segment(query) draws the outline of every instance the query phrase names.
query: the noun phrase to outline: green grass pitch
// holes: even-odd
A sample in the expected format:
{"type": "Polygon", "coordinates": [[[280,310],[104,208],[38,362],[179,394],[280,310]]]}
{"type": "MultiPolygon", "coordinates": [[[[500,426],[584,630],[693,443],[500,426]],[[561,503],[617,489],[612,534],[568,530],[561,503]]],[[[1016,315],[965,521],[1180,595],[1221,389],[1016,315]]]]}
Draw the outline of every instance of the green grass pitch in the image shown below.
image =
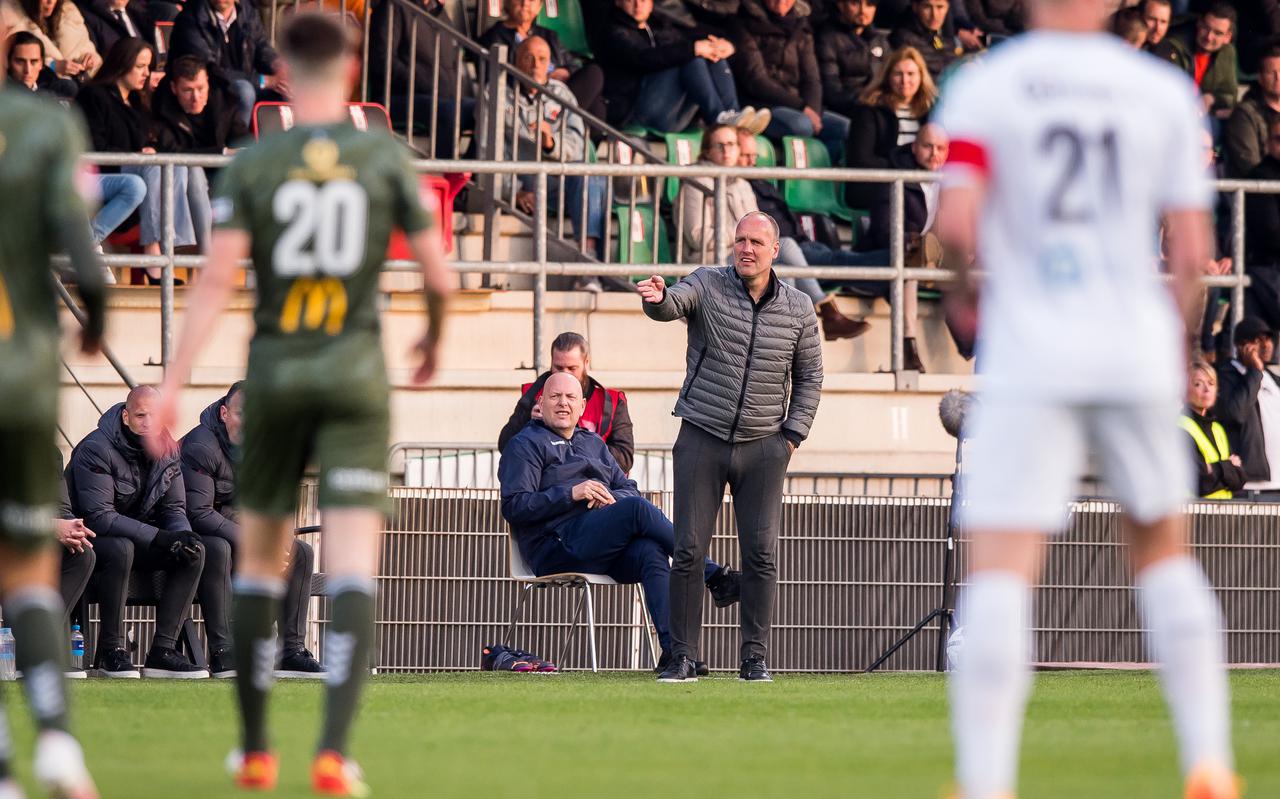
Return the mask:
{"type": "MultiPolygon", "coordinates": [[[[747,795],[755,797],[938,797],[951,778],[944,681],[937,674],[779,675],[773,685],[746,685],[725,673],[688,686],[659,685],[645,674],[516,675],[471,673],[375,678],[369,684],[353,747],[378,797],[698,797],[747,795]]],[[[1024,799],[1172,799],[1181,795],[1171,728],[1153,675],[1141,672],[1062,672],[1039,674],[1024,734],[1020,796],[1024,799]]],[[[221,764],[236,735],[230,682],[92,681],[73,685],[75,723],[105,798],[235,797],[221,764]]],[[[1280,671],[1243,671],[1232,674],[1235,744],[1241,772],[1253,798],[1280,797],[1280,671]]],[[[320,713],[321,685],[280,682],[272,704],[272,724],[283,767],[278,797],[307,797],[309,760],[320,713]]],[[[26,780],[32,731],[10,684],[6,692],[18,746],[20,775],[26,780]]]]}

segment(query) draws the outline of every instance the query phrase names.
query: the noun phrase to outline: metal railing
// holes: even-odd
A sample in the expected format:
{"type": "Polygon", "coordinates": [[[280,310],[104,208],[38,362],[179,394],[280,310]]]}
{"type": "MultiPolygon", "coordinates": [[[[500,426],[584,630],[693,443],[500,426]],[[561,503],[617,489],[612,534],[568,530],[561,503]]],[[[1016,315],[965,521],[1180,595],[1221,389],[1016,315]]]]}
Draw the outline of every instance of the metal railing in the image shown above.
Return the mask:
{"type": "MultiPolygon", "coordinates": [[[[902,230],[904,185],[938,180],[936,173],[883,170],[758,168],[655,164],[569,163],[541,161],[520,163],[519,172],[536,176],[533,257],[530,261],[455,260],[450,267],[458,273],[497,272],[533,275],[533,364],[538,372],[545,371],[548,339],[545,334],[547,277],[551,275],[610,275],[624,277],[637,273],[637,265],[552,261],[547,257],[548,231],[545,214],[537,211],[547,207],[548,178],[562,176],[591,176],[637,178],[714,179],[719,236],[727,235],[723,212],[727,182],[731,178],[806,180],[891,184],[891,243],[887,266],[777,267],[781,277],[811,277],[823,280],[890,282],[891,345],[892,367],[902,389],[912,383],[903,379],[904,284],[909,280],[951,281],[956,274],[949,270],[906,266],[902,230]]],[[[162,362],[168,364],[172,345],[173,267],[201,267],[205,257],[175,255],[173,240],[173,169],[178,165],[217,167],[227,164],[227,156],[115,154],[94,153],[86,157],[90,163],[101,165],[162,165],[162,255],[115,255],[103,259],[110,266],[159,267],[164,271],[161,286],[162,362]]],[[[1233,271],[1230,275],[1201,277],[1202,285],[1232,289],[1232,325],[1243,319],[1245,288],[1249,285],[1244,256],[1244,203],[1246,193],[1280,194],[1280,182],[1217,180],[1217,190],[1233,195],[1232,223],[1233,271]]],[[[511,175],[513,164],[501,161],[425,160],[413,162],[418,172],[446,173],[467,171],[483,175],[511,175]]],[[[643,271],[679,277],[691,273],[698,266],[678,263],[650,263],[643,271]]],[[[407,261],[388,261],[388,270],[413,270],[417,266],[407,261]]]]}

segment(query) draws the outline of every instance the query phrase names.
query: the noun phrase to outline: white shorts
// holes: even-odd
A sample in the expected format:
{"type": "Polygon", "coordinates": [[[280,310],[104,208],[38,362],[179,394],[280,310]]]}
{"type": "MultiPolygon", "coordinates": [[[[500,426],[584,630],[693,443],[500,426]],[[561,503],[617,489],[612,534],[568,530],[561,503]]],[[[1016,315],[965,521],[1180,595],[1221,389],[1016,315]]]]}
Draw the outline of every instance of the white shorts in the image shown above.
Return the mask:
{"type": "Polygon", "coordinates": [[[1128,514],[1140,523],[1150,523],[1180,511],[1192,494],[1192,475],[1185,433],[1178,427],[1179,404],[1175,402],[1095,403],[1060,403],[982,396],[966,426],[970,441],[966,444],[961,485],[960,522],[969,529],[1060,531],[1065,525],[1070,502],[1075,499],[1092,451],[1112,493],[1128,514]]]}

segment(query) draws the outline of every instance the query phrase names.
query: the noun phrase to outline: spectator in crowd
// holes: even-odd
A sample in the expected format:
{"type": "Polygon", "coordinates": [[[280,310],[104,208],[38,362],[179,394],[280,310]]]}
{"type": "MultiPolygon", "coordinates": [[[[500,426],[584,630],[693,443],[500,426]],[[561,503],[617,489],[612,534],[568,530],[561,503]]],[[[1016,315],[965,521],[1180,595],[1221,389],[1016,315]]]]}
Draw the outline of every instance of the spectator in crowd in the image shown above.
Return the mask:
{"type": "Polygon", "coordinates": [[[970,23],[978,29],[990,36],[1008,37],[1022,32],[1025,27],[1025,5],[1023,0],[970,0],[965,4],[970,23]]]}
{"type": "Polygon", "coordinates": [[[19,31],[27,31],[39,37],[44,45],[46,59],[59,77],[66,78],[90,77],[94,75],[103,63],[103,59],[93,44],[80,11],[71,0],[0,0],[0,30],[9,35],[19,31]]]}
{"type": "MultiPolygon", "coordinates": [[[[914,266],[936,266],[940,257],[940,250],[932,233],[938,207],[940,182],[904,183],[903,196],[903,233],[907,261],[914,266]]],[[[945,162],[949,148],[949,139],[941,127],[935,124],[925,124],[911,143],[899,146],[890,153],[889,169],[938,171],[945,162]]],[[[891,237],[890,185],[877,184],[877,200],[870,207],[870,223],[866,239],[868,248],[879,253],[879,262],[887,262],[891,237]]],[[[918,350],[918,281],[907,281],[904,290],[904,369],[925,372],[918,350]]],[[[866,286],[878,292],[887,292],[889,287],[886,282],[866,286]]]]}
{"type": "Polygon", "coordinates": [[[1140,10],[1136,7],[1126,7],[1118,10],[1112,17],[1111,32],[1138,50],[1145,50],[1148,34],[1148,25],[1140,10]]]}
{"type": "MultiPolygon", "coordinates": [[[[227,154],[250,133],[241,123],[235,111],[236,97],[225,79],[210,73],[207,64],[194,56],[184,56],[169,62],[165,76],[158,86],[152,101],[152,110],[161,129],[160,139],[163,150],[182,153],[227,154]]],[[[189,197],[194,209],[198,197],[189,197]]],[[[208,204],[207,194],[202,198],[208,204]]],[[[195,181],[189,181],[189,189],[195,181]]]]}
{"type": "Polygon", "coordinates": [[[1171,0],[1144,0],[1140,6],[1147,29],[1147,34],[1144,49],[1156,57],[1167,62],[1178,62],[1177,52],[1168,34],[1173,15],[1171,0]]]}
{"type": "Polygon", "coordinates": [[[763,133],[775,140],[788,136],[816,137],[824,143],[834,164],[841,163],[845,138],[849,128],[849,118],[823,107],[823,75],[818,63],[813,33],[809,24],[807,6],[798,6],[795,0],[742,0],[740,15],[735,24],[735,38],[740,48],[732,59],[735,75],[746,103],[771,110],[772,120],[763,133]]]}
{"type": "MultiPolygon", "coordinates": [[[[577,424],[584,407],[581,383],[569,373],[553,373],[543,385],[540,417],[524,427],[510,442],[499,463],[502,511],[523,556],[537,575],[565,572],[605,573],[620,583],[642,583],[649,615],[657,632],[662,651],[661,668],[666,668],[673,653],[668,606],[670,571],[669,558],[675,553],[675,535],[671,524],[658,508],[640,496],[634,481],[628,479],[598,434],[583,429],[577,424]]],[[[739,600],[738,574],[704,557],[699,580],[710,591],[718,607],[728,606],[739,600]]]]}
{"type": "Polygon", "coordinates": [[[1256,82],[1236,105],[1224,127],[1223,140],[1224,158],[1228,177],[1242,178],[1248,175],[1263,159],[1267,152],[1268,127],[1280,117],[1280,44],[1264,52],[1260,59],[1256,82]]]}
{"type": "MultiPolygon", "coordinates": [[[[1272,194],[1247,194],[1246,199],[1246,269],[1252,281],[1246,292],[1247,314],[1259,316],[1272,329],[1280,327],[1280,196],[1272,194]]],[[[1251,179],[1271,181],[1280,179],[1280,118],[1273,118],[1267,125],[1268,136],[1264,157],[1246,176],[1251,179]]]]}
{"type": "MultiPolygon", "coordinates": [[[[684,181],[677,199],[677,206],[681,219],[686,262],[711,265],[724,263],[730,258],[731,246],[727,241],[719,247],[715,239],[714,216],[714,181],[710,178],[695,178],[684,181]]],[[[783,278],[785,282],[798,288],[810,297],[824,322],[824,330],[830,338],[851,337],[863,329],[858,323],[843,316],[834,301],[814,278],[783,278]]],[[[704,130],[699,162],[719,166],[739,166],[739,128],[716,124],[704,130]]],[[[728,218],[737,219],[758,211],[755,192],[744,178],[729,178],[726,183],[728,218]]],[[[783,265],[804,267],[810,265],[798,242],[793,238],[780,236],[777,262],[783,265]]]]}
{"type": "MultiPolygon", "coordinates": [[[[748,181],[754,195],[757,209],[773,218],[779,228],[780,241],[794,240],[800,251],[800,255],[807,265],[874,265],[873,261],[862,254],[834,248],[824,243],[811,239],[787,204],[779,188],[774,182],[762,178],[748,181]]],[[[850,319],[841,312],[833,296],[825,295],[814,304],[826,340],[855,338],[869,330],[870,324],[866,321],[850,319]]],[[[758,155],[758,143],[755,136],[740,127],[737,131],[738,139],[738,166],[756,167],[758,155]]],[[[820,292],[823,288],[816,281],[812,281],[820,292]]]]}
{"type": "MultiPolygon", "coordinates": [[[[78,86],[73,80],[58,78],[44,64],[43,42],[34,34],[23,31],[9,37],[7,45],[8,59],[7,78],[10,83],[35,92],[43,92],[60,99],[74,96],[78,86]]],[[[146,185],[142,178],[132,174],[99,174],[95,176],[100,200],[100,207],[91,221],[93,243],[100,248],[103,241],[132,215],[146,197],[146,185]]],[[[113,273],[104,267],[104,279],[111,284],[115,281],[113,273]]]]}
{"type": "Polygon", "coordinates": [[[662,131],[681,130],[696,115],[706,124],[739,124],[760,133],[771,121],[769,111],[740,106],[735,81],[727,60],[736,52],[730,40],[707,34],[701,38],[661,17],[652,18],[653,0],[617,0],[604,35],[603,48],[596,50],[606,77],[604,91],[608,121],[614,126],[635,125],[662,131]]]}
{"type": "Polygon", "coordinates": [[[877,0],[835,0],[837,15],[818,32],[818,56],[822,77],[823,100],[828,108],[846,117],[852,117],[860,95],[879,73],[891,49],[887,32],[871,26],[875,17],[877,0]]]}
{"type": "Polygon", "coordinates": [[[36,34],[26,31],[20,31],[8,37],[5,50],[7,54],[6,74],[8,82],[34,92],[39,92],[60,100],[73,99],[78,90],[78,85],[72,78],[59,78],[52,68],[47,66],[44,43],[36,34]]]}
{"type": "Polygon", "coordinates": [[[509,419],[500,432],[498,446],[500,453],[534,419],[541,419],[542,410],[540,400],[547,380],[554,374],[569,373],[579,380],[585,406],[576,423],[581,427],[600,436],[622,471],[628,474],[634,462],[634,435],[626,395],[619,390],[605,388],[589,374],[590,354],[587,340],[580,333],[566,332],[555,337],[551,346],[551,369],[537,377],[535,381],[522,386],[521,395],[509,419]]]}
{"type": "MultiPolygon", "coordinates": [[[[573,104],[574,97],[565,83],[549,77],[552,50],[540,36],[529,36],[516,47],[515,63],[518,70],[530,78],[531,84],[512,80],[506,105],[508,133],[513,130],[512,116],[514,120],[515,140],[509,142],[509,159],[521,161],[546,160],[550,161],[585,162],[590,144],[583,116],[566,110],[564,103],[573,104]]],[[[565,209],[578,236],[585,239],[585,251],[596,257],[601,256],[600,245],[604,232],[606,177],[584,176],[548,177],[548,209],[559,208],[559,194],[563,188],[565,209]],[[583,191],[587,193],[584,217],[583,191]]],[[[526,214],[536,213],[533,175],[519,175],[516,206],[526,214]]],[[[587,277],[576,280],[574,288],[601,291],[600,279],[587,277]]]]}
{"type": "Polygon", "coordinates": [[[178,631],[194,598],[206,552],[200,538],[190,530],[185,511],[185,489],[176,453],[154,461],[143,448],[142,437],[151,432],[153,407],[160,394],[151,386],[139,386],[130,392],[125,402],[116,404],[103,414],[97,427],[74,448],[65,473],[73,513],[98,535],[95,540],[97,593],[101,610],[100,663],[107,677],[137,677],[124,636],[124,615],[131,571],[164,572],[164,586],[157,603],[155,635],[143,668],[147,676],[166,678],[208,678],[208,672],[198,668],[176,651],[178,631]]]}
{"type": "Polygon", "coordinates": [[[1193,29],[1178,31],[1171,35],[1171,42],[1176,54],[1176,61],[1193,79],[1201,93],[1205,112],[1217,118],[1224,118],[1229,115],[1237,100],[1238,82],[1237,72],[1238,68],[1236,50],[1232,43],[1237,19],[1236,9],[1229,3],[1220,1],[1212,4],[1198,19],[1193,29]]]}
{"type": "MultiPolygon", "coordinates": [[[[415,133],[432,136],[435,156],[455,158],[466,154],[459,149],[459,137],[463,131],[473,130],[475,125],[475,100],[459,92],[458,45],[452,37],[437,33],[437,28],[416,13],[407,12],[396,3],[388,1],[374,3],[371,14],[368,50],[368,81],[371,99],[381,98],[387,107],[393,123],[399,128],[406,128],[409,121],[410,86],[412,81],[415,133]],[[388,52],[391,60],[390,97],[384,97],[388,52]],[[431,129],[432,107],[436,114],[436,130],[431,129]],[[415,29],[417,48],[415,53],[411,47],[415,29]],[[437,84],[439,97],[433,96],[432,91],[437,84]]],[[[453,28],[443,3],[438,0],[421,0],[422,9],[441,24],[453,28]]]]}
{"type": "Polygon", "coordinates": [[[140,38],[155,43],[155,28],[146,5],[135,0],[77,0],[93,43],[99,53],[107,53],[120,38],[140,38]]]}
{"type": "Polygon", "coordinates": [[[64,467],[61,450],[57,454],[59,495],[58,512],[55,521],[55,530],[58,541],[62,547],[59,583],[59,590],[65,610],[65,621],[69,626],[71,614],[79,602],[92,576],[96,562],[96,557],[91,540],[97,535],[84,524],[83,518],[75,518],[63,473],[64,467]]]}
{"type": "Polygon", "coordinates": [[[1214,407],[1216,415],[1227,433],[1231,452],[1239,454],[1247,481],[1244,490],[1261,492],[1261,498],[1272,500],[1280,499],[1280,448],[1276,444],[1280,439],[1280,386],[1267,366],[1274,354],[1275,332],[1257,317],[1247,317],[1235,327],[1233,339],[1237,356],[1228,363],[1218,367],[1219,398],[1214,407]]]}
{"type": "Polygon", "coordinates": [[[513,59],[517,46],[532,36],[540,37],[550,49],[550,79],[563,83],[570,89],[578,107],[602,120],[606,115],[603,97],[604,73],[597,64],[584,61],[564,47],[555,32],[535,22],[543,4],[542,0],[503,0],[504,18],[489,28],[479,39],[479,43],[487,48],[504,44],[508,49],[508,58],[513,59]]]}
{"type": "MultiPolygon", "coordinates": [[[[925,123],[939,95],[920,52],[910,46],[896,51],[890,55],[877,81],[862,94],[860,105],[854,110],[846,148],[846,164],[851,168],[890,169],[889,156],[895,148],[913,142],[921,125],[925,123]]],[[[874,184],[847,183],[846,200],[851,207],[868,208],[877,194],[874,184]]]]}
{"type": "Polygon", "coordinates": [[[1213,416],[1218,390],[1217,374],[1211,365],[1198,359],[1189,366],[1188,378],[1187,407],[1180,420],[1181,427],[1189,435],[1191,456],[1196,479],[1196,496],[1213,500],[1229,499],[1246,484],[1246,477],[1240,457],[1232,453],[1225,429],[1213,416]]]}
{"type": "Polygon", "coordinates": [[[738,221],[734,235],[733,267],[702,267],[670,288],[656,275],[638,285],[645,314],[658,321],[688,320],[687,373],[673,412],[683,420],[674,450],[676,548],[671,573],[672,659],[658,680],[677,683],[694,678],[701,626],[703,565],[727,485],[731,489],[743,561],[739,679],[770,681],[766,660],[777,581],[777,555],[783,485],[791,454],[809,434],[821,394],[822,356],[815,315],[805,295],[779,282],[771,267],[779,248],[776,223],[758,211],[738,221]]]}
{"type": "MultiPolygon", "coordinates": [[[[209,405],[200,415],[199,424],[182,438],[180,461],[185,490],[186,512],[192,530],[199,535],[205,547],[206,559],[197,590],[209,642],[210,670],[214,677],[234,677],[234,661],[231,654],[232,640],[229,629],[233,564],[240,537],[235,489],[234,455],[243,438],[243,402],[242,383],[232,384],[226,395],[209,405]]],[[[321,677],[325,671],[304,645],[314,559],[313,547],[295,538],[287,558],[287,586],[282,605],[280,670],[290,677],[321,677]]]]}
{"type": "Polygon", "coordinates": [[[1235,44],[1239,57],[1241,72],[1245,74],[1252,74],[1258,71],[1262,56],[1280,42],[1280,5],[1273,0],[1233,0],[1232,4],[1237,13],[1235,44]]]}
{"type": "Polygon", "coordinates": [[[894,48],[913,48],[920,57],[935,81],[947,67],[964,54],[965,48],[956,36],[948,34],[944,28],[951,6],[949,0],[913,0],[912,5],[913,14],[908,24],[894,30],[890,40],[894,48]]]}
{"type": "MultiPolygon", "coordinates": [[[[144,92],[149,83],[154,54],[152,47],[141,38],[120,39],[109,53],[106,62],[92,82],[81,89],[76,100],[87,120],[94,151],[156,154],[160,130],[144,99],[144,92]]],[[[173,202],[174,245],[187,246],[197,244],[196,225],[206,230],[209,224],[207,189],[203,170],[197,171],[193,186],[188,186],[189,168],[177,165],[174,169],[173,202]],[[194,206],[197,213],[204,212],[203,219],[193,219],[193,207],[188,198],[193,195],[204,198],[204,203],[194,206]]],[[[146,194],[140,209],[140,242],[147,254],[160,254],[162,232],[162,166],[125,166],[120,171],[141,177],[146,185],[146,194]]],[[[148,269],[148,281],[158,285],[160,276],[158,268],[148,269]]]]}
{"type": "Polygon", "coordinates": [[[248,128],[254,104],[261,100],[276,100],[289,98],[289,87],[280,73],[281,62],[270,42],[254,6],[235,0],[189,0],[175,21],[169,46],[168,58],[174,60],[186,56],[195,56],[213,67],[228,80],[236,96],[240,124],[248,128]]]}

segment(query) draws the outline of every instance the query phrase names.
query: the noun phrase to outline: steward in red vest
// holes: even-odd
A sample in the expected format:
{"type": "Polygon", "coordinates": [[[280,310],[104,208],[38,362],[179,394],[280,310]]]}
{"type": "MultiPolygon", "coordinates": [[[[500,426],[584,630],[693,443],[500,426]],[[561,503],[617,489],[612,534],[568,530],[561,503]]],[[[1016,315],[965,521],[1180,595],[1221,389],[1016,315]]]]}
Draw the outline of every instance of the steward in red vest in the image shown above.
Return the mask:
{"type": "MultiPolygon", "coordinates": [[[[621,391],[606,388],[593,378],[588,376],[584,389],[585,410],[578,423],[578,427],[597,433],[604,441],[623,472],[629,472],[634,459],[634,441],[632,424],[625,394],[621,391]]],[[[522,395],[508,421],[500,433],[498,448],[501,453],[509,442],[530,422],[533,407],[540,397],[544,383],[552,373],[546,371],[536,381],[522,385],[522,395]]]]}

